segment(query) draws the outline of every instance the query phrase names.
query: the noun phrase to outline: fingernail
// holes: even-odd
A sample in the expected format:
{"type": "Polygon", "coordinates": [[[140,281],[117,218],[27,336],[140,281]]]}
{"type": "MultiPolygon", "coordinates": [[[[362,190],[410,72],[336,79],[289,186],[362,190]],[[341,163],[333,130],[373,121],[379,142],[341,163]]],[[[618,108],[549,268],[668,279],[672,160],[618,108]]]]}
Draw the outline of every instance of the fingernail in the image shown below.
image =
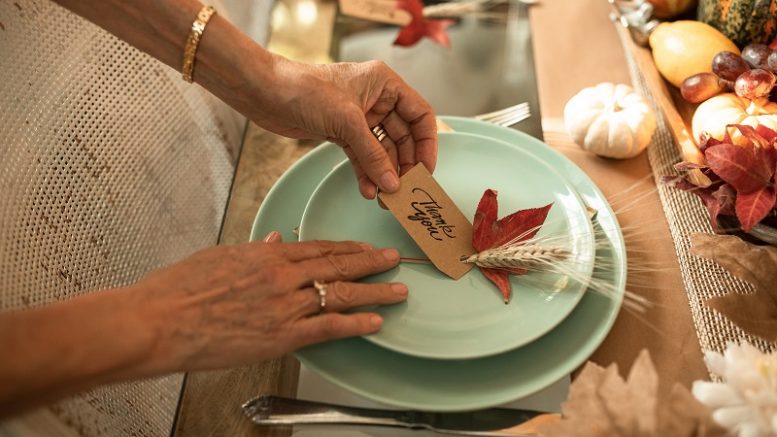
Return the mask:
{"type": "Polygon", "coordinates": [[[381,252],[382,256],[383,255],[386,260],[394,262],[398,261],[399,257],[399,252],[395,249],[385,249],[381,250],[381,252]]]}
{"type": "Polygon", "coordinates": [[[369,321],[372,327],[376,329],[381,327],[383,321],[382,317],[376,314],[374,314],[370,316],[369,321]]]}
{"type": "Polygon", "coordinates": [[[263,241],[266,242],[270,242],[276,240],[279,235],[280,234],[276,231],[272,231],[265,237],[263,241]]]}
{"type": "Polygon", "coordinates": [[[369,200],[376,198],[377,192],[376,187],[370,182],[364,183],[360,182],[360,191],[363,197],[369,200]]]}
{"type": "Polygon", "coordinates": [[[380,180],[382,189],[389,192],[393,192],[399,189],[400,182],[395,172],[387,171],[382,175],[380,180]]]}
{"type": "Polygon", "coordinates": [[[371,244],[365,243],[359,243],[359,245],[362,249],[367,250],[373,250],[374,248],[371,244]]]}
{"type": "Polygon", "coordinates": [[[399,283],[393,283],[392,285],[391,283],[391,288],[394,293],[401,297],[406,297],[408,293],[408,289],[406,285],[399,283]]]}

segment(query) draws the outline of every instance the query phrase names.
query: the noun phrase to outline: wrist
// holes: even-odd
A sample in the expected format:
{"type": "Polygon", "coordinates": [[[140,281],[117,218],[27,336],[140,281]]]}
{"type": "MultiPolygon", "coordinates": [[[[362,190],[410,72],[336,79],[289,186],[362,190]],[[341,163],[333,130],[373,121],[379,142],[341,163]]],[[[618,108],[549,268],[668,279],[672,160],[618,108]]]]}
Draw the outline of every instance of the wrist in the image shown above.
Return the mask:
{"type": "Polygon", "coordinates": [[[266,89],[274,86],[274,67],[276,56],[265,49],[237,29],[223,17],[217,13],[210,20],[202,35],[196,57],[194,71],[194,80],[238,111],[247,115],[255,111],[264,103],[263,99],[267,93],[266,89]]]}

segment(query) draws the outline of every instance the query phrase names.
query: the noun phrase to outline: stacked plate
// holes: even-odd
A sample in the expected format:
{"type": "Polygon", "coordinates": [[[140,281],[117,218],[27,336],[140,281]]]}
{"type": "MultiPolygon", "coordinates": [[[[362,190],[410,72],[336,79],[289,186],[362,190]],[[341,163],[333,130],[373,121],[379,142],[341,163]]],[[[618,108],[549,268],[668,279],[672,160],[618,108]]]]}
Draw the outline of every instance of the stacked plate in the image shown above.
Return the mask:
{"type": "MultiPolygon", "coordinates": [[[[301,362],[330,381],[372,400],[405,408],[435,411],[471,410],[500,404],[537,392],[574,370],[598,347],[612,325],[619,309],[626,278],[625,253],[622,236],[614,214],[601,193],[582,171],[563,156],[532,137],[513,130],[465,118],[442,117],[457,132],[440,134],[436,178],[466,216],[472,218],[482,192],[489,188],[499,191],[499,217],[518,210],[554,203],[538,236],[552,237],[571,252],[561,274],[548,272],[512,278],[513,300],[504,306],[498,291],[476,268],[455,282],[430,265],[403,264],[389,272],[364,279],[371,282],[394,281],[407,283],[411,291],[406,303],[369,309],[383,314],[384,327],[375,335],[326,343],[302,349],[296,354],[301,362]],[[592,278],[619,291],[613,296],[606,297],[585,289],[592,278]],[[592,225],[586,206],[599,211],[592,225]]],[[[291,230],[300,223],[299,239],[360,240],[381,247],[395,247],[406,257],[424,256],[391,214],[361,198],[349,164],[336,144],[324,143],[299,161],[280,178],[261,205],[251,234],[256,240],[277,229],[287,242],[297,239],[291,230]]]]}

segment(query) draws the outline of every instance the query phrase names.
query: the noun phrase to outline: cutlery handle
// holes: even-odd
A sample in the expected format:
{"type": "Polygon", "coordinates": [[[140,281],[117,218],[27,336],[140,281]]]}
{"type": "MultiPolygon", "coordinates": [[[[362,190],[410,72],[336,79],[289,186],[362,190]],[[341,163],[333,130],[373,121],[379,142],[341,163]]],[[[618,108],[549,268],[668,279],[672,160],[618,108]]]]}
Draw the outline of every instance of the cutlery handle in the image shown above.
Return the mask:
{"type": "Polygon", "coordinates": [[[260,396],[245,403],[242,408],[252,421],[261,425],[329,424],[377,425],[384,426],[394,426],[410,428],[424,426],[411,424],[411,419],[412,412],[398,411],[391,411],[334,405],[275,396],[260,396]]]}

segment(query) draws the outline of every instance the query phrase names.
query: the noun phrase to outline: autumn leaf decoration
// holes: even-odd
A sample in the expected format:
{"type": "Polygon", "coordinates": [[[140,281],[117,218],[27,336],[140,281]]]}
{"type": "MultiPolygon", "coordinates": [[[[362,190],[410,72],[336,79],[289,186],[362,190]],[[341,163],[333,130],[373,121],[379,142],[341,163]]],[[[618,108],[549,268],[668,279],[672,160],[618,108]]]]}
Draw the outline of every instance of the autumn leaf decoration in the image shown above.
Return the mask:
{"type": "MultiPolygon", "coordinates": [[[[588,436],[593,437],[625,436],[654,437],[674,436],[679,437],[722,437],[729,434],[715,422],[709,410],[702,404],[680,383],[663,387],[648,351],[643,349],[633,364],[626,379],[621,378],[616,363],[604,368],[592,362],[588,362],[570,387],[569,398],[562,404],[563,416],[561,420],[544,424],[536,430],[539,435],[545,437],[588,436]]],[[[725,399],[728,393],[719,395],[725,399]]]]}
{"type": "Polygon", "coordinates": [[[439,20],[431,20],[426,18],[423,13],[424,6],[421,0],[397,0],[397,8],[409,12],[413,20],[401,29],[394,42],[394,45],[409,47],[414,45],[424,37],[427,37],[446,48],[450,48],[450,39],[446,30],[454,21],[445,19],[439,20]]]}
{"type": "Polygon", "coordinates": [[[777,166],[777,132],[764,126],[730,125],[727,130],[726,136],[721,140],[706,136],[701,139],[700,149],[706,162],[702,164],[683,162],[675,167],[681,171],[699,169],[709,180],[708,186],[698,186],[683,178],[671,178],[667,181],[677,188],[694,193],[701,198],[708,210],[713,229],[719,230],[719,216],[735,217],[743,230],[750,231],[753,226],[761,222],[773,225],[777,224],[775,177],[777,166]],[[742,146],[733,144],[728,129],[737,129],[747,140],[748,144],[742,146]]]}
{"type": "Polygon", "coordinates": [[[532,270],[539,270],[542,266],[565,258],[568,254],[566,249],[554,247],[543,247],[533,243],[532,239],[542,227],[553,204],[549,204],[539,208],[521,210],[498,220],[498,209],[497,194],[495,190],[487,189],[479,202],[474,218],[472,247],[479,252],[461,261],[475,264],[479,267],[484,276],[496,285],[502,293],[505,303],[509,303],[512,290],[508,275],[523,275],[532,270]]]}
{"type": "Polygon", "coordinates": [[[737,237],[729,235],[711,235],[698,233],[691,235],[692,251],[694,255],[712,260],[741,280],[752,284],[755,292],[749,293],[730,292],[709,298],[706,302],[707,306],[721,313],[746,332],[770,342],[777,342],[777,268],[777,248],[769,246],[758,246],[747,243],[737,237]]]}

